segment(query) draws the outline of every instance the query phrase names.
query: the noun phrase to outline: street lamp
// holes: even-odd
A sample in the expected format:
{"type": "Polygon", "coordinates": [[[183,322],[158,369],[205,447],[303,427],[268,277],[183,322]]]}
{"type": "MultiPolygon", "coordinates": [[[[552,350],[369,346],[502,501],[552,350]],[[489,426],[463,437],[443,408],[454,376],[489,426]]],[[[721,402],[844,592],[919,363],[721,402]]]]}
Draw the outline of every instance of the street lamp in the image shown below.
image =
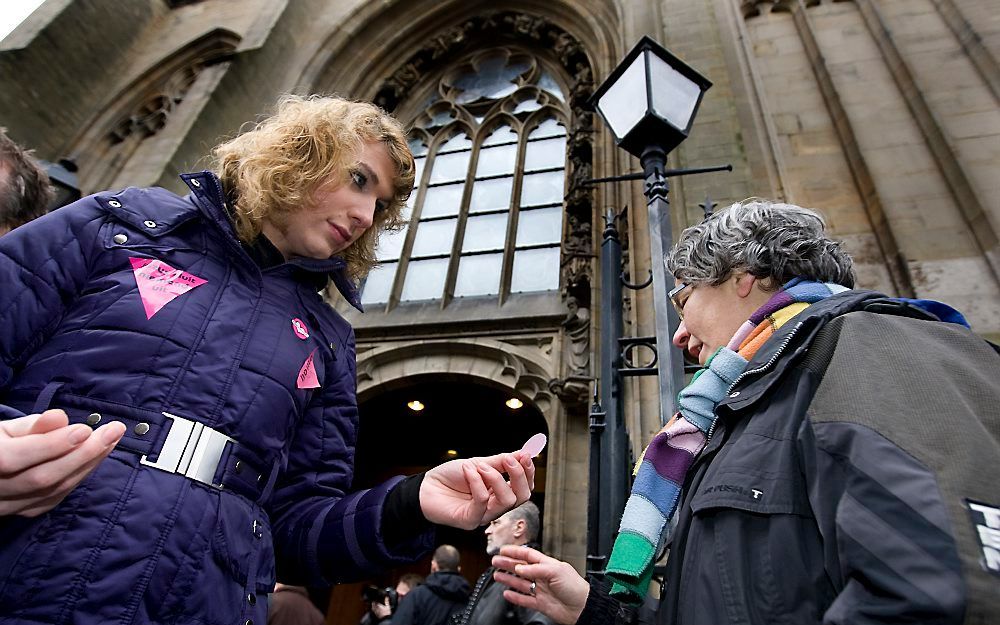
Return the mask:
{"type": "Polygon", "coordinates": [[[686,139],[705,91],[711,87],[711,82],[647,36],[643,36],[593,95],[591,101],[611,130],[619,146],[640,159],[645,180],[644,193],[647,198],[656,336],[657,369],[659,384],[661,425],[673,414],[676,394],[683,385],[683,361],[671,350],[671,339],[679,321],[666,296],[674,281],[666,273],[662,259],[673,244],[669,207],[667,178],[666,155],[686,139]]]}
{"type": "Polygon", "coordinates": [[[594,93],[591,100],[613,133],[619,147],[640,158],[647,148],[654,146],[668,153],[687,137],[704,92],[711,87],[711,82],[681,61],[648,36],[644,36],[594,93]]]}
{"type": "Polygon", "coordinates": [[[624,506],[629,484],[628,440],[623,420],[622,375],[658,375],[661,423],[665,423],[674,411],[674,400],[683,383],[683,360],[671,347],[671,338],[680,321],[666,296],[673,283],[663,264],[664,253],[673,246],[668,198],[667,176],[732,169],[728,166],[686,170],[665,170],[667,153],[686,139],[701,100],[711,83],[648,37],[643,37],[594,93],[590,102],[605,120],[619,146],[640,159],[644,173],[591,179],[588,183],[643,179],[648,213],[656,337],[622,337],[622,286],[637,290],[649,284],[629,285],[622,277],[620,244],[614,211],[608,214],[601,257],[601,373],[591,412],[591,456],[587,569],[589,574],[601,577],[624,506]],[[643,367],[631,367],[625,354],[639,344],[655,349],[655,360],[643,367]]]}

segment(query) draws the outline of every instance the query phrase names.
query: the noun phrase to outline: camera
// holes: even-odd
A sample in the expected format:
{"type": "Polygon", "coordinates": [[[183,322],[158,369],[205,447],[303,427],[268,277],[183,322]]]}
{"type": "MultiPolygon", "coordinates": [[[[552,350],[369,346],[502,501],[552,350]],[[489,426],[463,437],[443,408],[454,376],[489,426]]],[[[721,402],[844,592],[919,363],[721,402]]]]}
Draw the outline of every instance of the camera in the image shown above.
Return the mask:
{"type": "Polygon", "coordinates": [[[362,600],[367,603],[384,603],[386,598],[388,598],[388,605],[393,612],[395,611],[398,603],[398,595],[395,589],[390,587],[380,588],[373,585],[369,585],[362,590],[362,600]]]}

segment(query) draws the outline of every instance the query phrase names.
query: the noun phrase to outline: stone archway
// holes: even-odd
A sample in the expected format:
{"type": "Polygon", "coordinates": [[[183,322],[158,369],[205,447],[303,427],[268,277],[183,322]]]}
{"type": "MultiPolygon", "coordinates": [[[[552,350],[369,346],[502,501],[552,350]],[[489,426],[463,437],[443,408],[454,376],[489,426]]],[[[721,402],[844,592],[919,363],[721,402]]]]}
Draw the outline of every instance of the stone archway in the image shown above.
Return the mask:
{"type": "Polygon", "coordinates": [[[578,558],[584,553],[585,513],[566,502],[581,499],[586,491],[588,451],[585,421],[569,418],[565,404],[549,389],[551,380],[556,379],[558,357],[552,357],[553,343],[551,339],[539,339],[518,344],[483,337],[433,340],[399,341],[360,349],[357,358],[358,396],[360,404],[385,390],[408,385],[415,377],[433,375],[439,379],[465,379],[504,390],[536,407],[545,419],[549,434],[545,488],[546,496],[546,513],[543,523],[544,548],[557,557],[578,558]]]}
{"type": "Polygon", "coordinates": [[[405,381],[408,376],[430,374],[452,374],[466,376],[490,386],[500,386],[534,403],[545,417],[551,431],[553,427],[557,404],[548,389],[548,381],[556,376],[551,362],[530,348],[515,346],[505,342],[482,338],[401,342],[378,346],[359,352],[357,357],[358,401],[362,402],[379,387],[391,387],[405,381]]]}

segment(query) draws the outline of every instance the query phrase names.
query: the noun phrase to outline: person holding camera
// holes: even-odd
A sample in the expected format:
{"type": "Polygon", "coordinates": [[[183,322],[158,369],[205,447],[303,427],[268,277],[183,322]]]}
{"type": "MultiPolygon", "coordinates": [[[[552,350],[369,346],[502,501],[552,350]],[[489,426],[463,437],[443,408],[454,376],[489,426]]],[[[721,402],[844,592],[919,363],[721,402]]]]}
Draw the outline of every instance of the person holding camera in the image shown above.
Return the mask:
{"type": "Polygon", "coordinates": [[[377,623],[384,625],[388,625],[401,600],[413,590],[423,584],[424,579],[421,575],[412,573],[402,575],[395,587],[380,588],[373,585],[366,587],[362,592],[362,600],[369,604],[369,608],[358,625],[373,625],[377,623]]]}

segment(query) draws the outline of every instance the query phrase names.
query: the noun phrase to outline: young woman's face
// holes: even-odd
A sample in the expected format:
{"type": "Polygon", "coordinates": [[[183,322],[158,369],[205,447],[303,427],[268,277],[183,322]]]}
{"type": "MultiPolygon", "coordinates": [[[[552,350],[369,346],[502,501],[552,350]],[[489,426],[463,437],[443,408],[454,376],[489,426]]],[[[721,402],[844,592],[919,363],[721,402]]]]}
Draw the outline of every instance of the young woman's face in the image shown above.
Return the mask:
{"type": "Polygon", "coordinates": [[[285,226],[280,229],[266,219],[261,230],[286,258],[298,257],[327,259],[345,250],[353,243],[372,225],[375,212],[389,205],[393,199],[395,167],[385,145],[380,142],[367,142],[360,150],[357,163],[352,167],[348,181],[342,184],[332,179],[320,186],[314,194],[310,206],[291,212],[285,226]]]}

